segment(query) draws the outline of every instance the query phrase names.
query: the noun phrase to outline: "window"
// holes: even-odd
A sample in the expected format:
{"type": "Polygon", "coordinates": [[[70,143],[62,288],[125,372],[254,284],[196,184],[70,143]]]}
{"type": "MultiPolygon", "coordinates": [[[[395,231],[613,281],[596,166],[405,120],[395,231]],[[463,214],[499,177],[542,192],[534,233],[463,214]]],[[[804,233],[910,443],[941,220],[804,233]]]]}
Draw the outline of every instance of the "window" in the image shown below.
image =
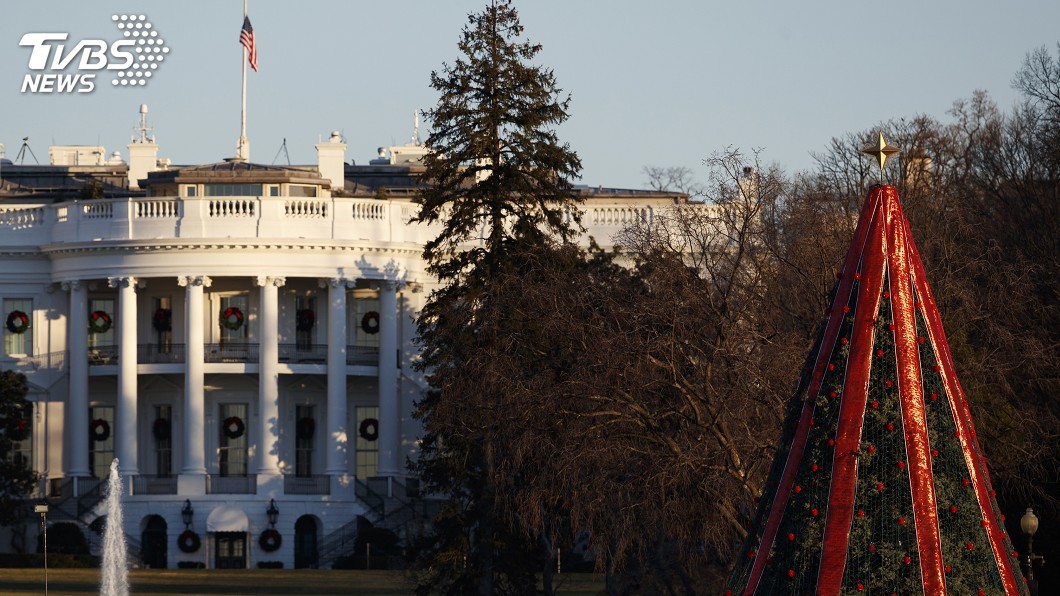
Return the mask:
{"type": "Polygon", "coordinates": [[[248,297],[244,295],[231,295],[220,297],[220,309],[218,313],[220,330],[220,343],[242,343],[248,336],[248,297]],[[230,312],[228,327],[220,322],[226,312],[230,312]],[[234,322],[241,315],[239,326],[234,328],[234,322]],[[228,309],[238,309],[238,314],[234,311],[228,309]]]}
{"type": "Polygon", "coordinates": [[[237,183],[233,184],[204,184],[204,196],[262,196],[263,184],[256,184],[237,183]]]}
{"type": "MultiPolygon", "coordinates": [[[[110,347],[114,345],[115,331],[115,325],[117,321],[115,317],[115,301],[112,299],[92,299],[89,303],[89,316],[91,321],[92,313],[101,312],[105,313],[111,320],[111,326],[106,332],[94,332],[90,331],[88,335],[88,343],[90,348],[110,347]]],[[[83,324],[89,325],[88,321],[83,324]]]]}
{"type": "Polygon", "coordinates": [[[293,197],[317,197],[317,186],[301,185],[296,185],[292,184],[288,186],[288,196],[293,197]]]}
{"type": "Polygon", "coordinates": [[[170,297],[159,297],[155,299],[155,309],[152,320],[152,327],[156,333],[157,341],[156,349],[159,354],[167,354],[172,352],[172,330],[173,318],[172,301],[170,297]]]}
{"type": "Polygon", "coordinates": [[[218,452],[219,456],[219,472],[221,477],[234,476],[247,476],[247,412],[248,408],[246,404],[221,404],[219,422],[220,439],[218,452]]]}
{"type": "Polygon", "coordinates": [[[11,449],[8,455],[12,463],[25,468],[32,469],[32,440],[33,418],[33,405],[25,405],[21,412],[19,420],[19,428],[23,433],[20,439],[12,441],[11,449]]]}
{"type": "Polygon", "coordinates": [[[313,351],[314,336],[316,325],[317,301],[315,296],[300,296],[296,298],[296,349],[301,352],[313,351]]]}
{"type": "Polygon", "coordinates": [[[280,196],[280,187],[277,185],[267,185],[266,187],[267,191],[267,195],[271,197],[276,197],[280,196]]]}
{"type": "Polygon", "coordinates": [[[198,189],[196,185],[186,185],[184,188],[186,197],[196,197],[198,189]]]}
{"type": "Polygon", "coordinates": [[[356,425],[355,430],[356,434],[356,477],[363,480],[377,475],[378,459],[378,437],[379,427],[378,423],[379,407],[355,407],[356,425]],[[367,438],[363,435],[372,437],[374,432],[375,438],[367,438]],[[362,433],[362,427],[366,432],[362,433]]]}
{"type": "Polygon", "coordinates": [[[354,292],[355,298],[352,312],[353,320],[349,322],[349,326],[355,338],[354,345],[360,348],[379,348],[379,325],[381,321],[379,317],[379,302],[376,296],[375,292],[371,292],[371,298],[363,298],[357,295],[367,291],[358,290],[354,292]],[[376,332],[372,333],[365,330],[366,326],[376,332]]]}
{"type": "Polygon", "coordinates": [[[94,477],[103,479],[109,477],[111,463],[114,458],[115,449],[114,408],[109,406],[96,406],[90,408],[91,424],[89,435],[89,441],[90,469],[94,477]]]}
{"type": "Polygon", "coordinates": [[[310,405],[296,405],[296,477],[312,477],[313,441],[315,430],[314,406],[310,405]]]}
{"type": "Polygon", "coordinates": [[[152,430],[155,441],[156,465],[156,475],[160,478],[170,478],[172,474],[172,407],[168,405],[157,405],[155,409],[155,419],[152,430]]]}
{"type": "Polygon", "coordinates": [[[3,299],[3,310],[5,322],[4,333],[4,355],[27,355],[32,354],[32,332],[33,312],[32,301],[28,299],[3,299]],[[11,320],[17,329],[22,329],[21,333],[11,331],[6,325],[6,321],[14,316],[19,321],[11,320]],[[27,318],[26,327],[21,327],[21,316],[11,315],[16,312],[24,314],[27,318]]]}

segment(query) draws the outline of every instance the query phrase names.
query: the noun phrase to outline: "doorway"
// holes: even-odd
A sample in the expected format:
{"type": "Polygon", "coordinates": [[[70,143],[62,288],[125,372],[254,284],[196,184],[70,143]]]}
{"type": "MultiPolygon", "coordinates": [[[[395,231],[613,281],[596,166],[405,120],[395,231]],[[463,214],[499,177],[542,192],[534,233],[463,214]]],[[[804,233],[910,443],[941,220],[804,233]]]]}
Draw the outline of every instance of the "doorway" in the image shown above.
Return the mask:
{"type": "Polygon", "coordinates": [[[146,523],[141,538],[142,557],[145,567],[153,569],[168,569],[167,552],[167,523],[161,516],[151,515],[146,518],[146,523]]]}
{"type": "Polygon", "coordinates": [[[216,547],[215,554],[215,569],[241,569],[246,568],[246,532],[217,532],[214,534],[216,547]]]}
{"type": "Polygon", "coordinates": [[[317,533],[317,524],[314,518],[308,514],[297,519],[295,526],[294,568],[317,568],[319,563],[318,556],[317,533]]]}

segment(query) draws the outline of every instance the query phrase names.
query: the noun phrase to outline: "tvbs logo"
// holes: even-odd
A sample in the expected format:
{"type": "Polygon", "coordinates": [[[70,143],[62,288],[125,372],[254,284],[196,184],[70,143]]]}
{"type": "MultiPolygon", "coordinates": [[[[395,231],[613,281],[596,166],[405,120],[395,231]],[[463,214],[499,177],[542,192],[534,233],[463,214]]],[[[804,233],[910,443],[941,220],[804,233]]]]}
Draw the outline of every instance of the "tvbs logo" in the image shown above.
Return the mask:
{"type": "Polygon", "coordinates": [[[85,39],[71,45],[68,34],[59,32],[25,33],[18,45],[30,48],[28,72],[23,79],[21,92],[39,94],[70,93],[90,93],[96,88],[96,76],[102,71],[115,72],[111,84],[116,87],[143,86],[152,78],[170,50],[145,15],[116,15],[111,16],[122,36],[117,40],[85,39]],[[73,67],[76,72],[68,72],[73,67]]]}

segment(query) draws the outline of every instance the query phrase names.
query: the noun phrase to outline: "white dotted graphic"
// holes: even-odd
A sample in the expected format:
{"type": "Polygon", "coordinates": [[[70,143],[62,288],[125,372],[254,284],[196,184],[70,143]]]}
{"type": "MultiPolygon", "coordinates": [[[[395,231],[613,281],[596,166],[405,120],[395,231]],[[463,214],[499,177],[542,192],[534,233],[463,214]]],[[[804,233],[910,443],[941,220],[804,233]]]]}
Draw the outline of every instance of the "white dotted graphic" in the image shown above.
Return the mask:
{"type": "Polygon", "coordinates": [[[156,69],[170,51],[152,23],[148,21],[146,15],[120,14],[115,14],[110,17],[124,37],[136,45],[130,48],[135,53],[135,59],[123,70],[117,71],[115,79],[111,81],[113,86],[144,86],[153,75],[152,71],[156,69]]]}

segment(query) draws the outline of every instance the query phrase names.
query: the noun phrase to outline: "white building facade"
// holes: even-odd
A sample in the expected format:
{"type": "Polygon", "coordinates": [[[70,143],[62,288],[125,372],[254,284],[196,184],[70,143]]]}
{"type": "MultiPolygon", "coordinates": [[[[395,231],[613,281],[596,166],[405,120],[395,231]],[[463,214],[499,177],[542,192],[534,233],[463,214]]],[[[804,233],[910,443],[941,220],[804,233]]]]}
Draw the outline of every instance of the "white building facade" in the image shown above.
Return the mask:
{"type": "MultiPolygon", "coordinates": [[[[412,223],[417,166],[411,163],[353,166],[345,163],[345,145],[336,137],[318,146],[319,165],[277,168],[234,160],[198,166],[172,166],[155,160],[156,148],[130,147],[130,161],[145,154],[151,165],[111,163],[88,166],[17,166],[6,162],[0,169],[0,299],[6,324],[0,368],[25,372],[30,384],[31,431],[18,452],[41,477],[34,500],[50,503],[52,520],[87,526],[100,515],[99,488],[115,457],[123,477],[126,533],[143,566],[168,567],[198,563],[210,568],[282,563],[285,567],[325,567],[352,550],[357,529],[369,523],[399,531],[418,495],[405,463],[415,455],[419,426],[410,414],[427,385],[416,369],[416,316],[434,285],[421,258],[422,246],[439,231],[412,223]]],[[[670,193],[585,190],[584,225],[603,246],[633,218],[646,220],[684,197],[670,193]]],[[[19,539],[30,551],[37,534],[30,520],[19,539]]]]}

